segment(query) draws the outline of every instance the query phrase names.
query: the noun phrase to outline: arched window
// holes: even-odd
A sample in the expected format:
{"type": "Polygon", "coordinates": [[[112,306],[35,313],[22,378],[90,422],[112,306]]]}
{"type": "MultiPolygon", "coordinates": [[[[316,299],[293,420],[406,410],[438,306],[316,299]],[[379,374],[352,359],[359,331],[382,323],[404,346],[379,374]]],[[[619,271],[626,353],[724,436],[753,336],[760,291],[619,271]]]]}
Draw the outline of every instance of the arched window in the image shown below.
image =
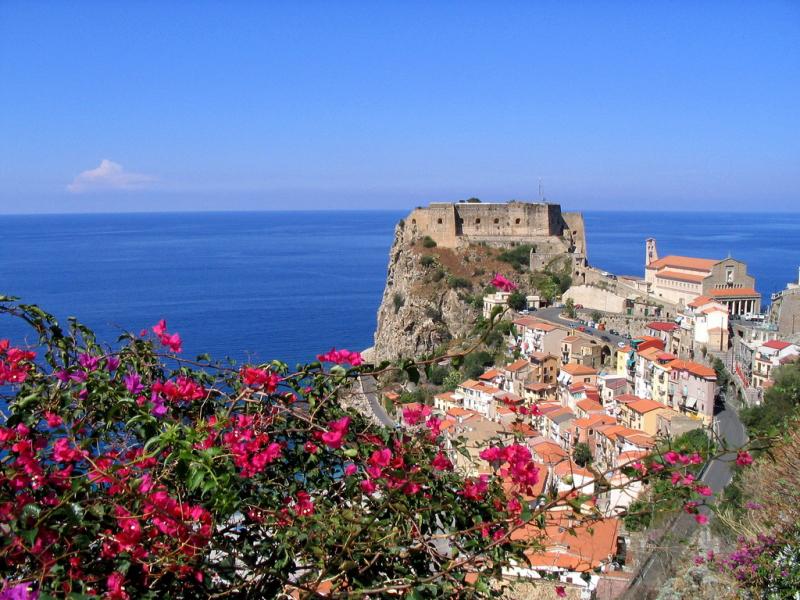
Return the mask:
{"type": "Polygon", "coordinates": [[[520,224],[521,220],[520,218],[516,218],[515,220],[515,224],[520,224]]]}
{"type": "Polygon", "coordinates": [[[438,218],[437,221],[438,224],[442,224],[442,222],[443,222],[441,218],[438,218]]]}
{"type": "Polygon", "coordinates": [[[480,224],[481,221],[480,218],[476,218],[475,221],[475,223],[476,225],[480,224]]]}
{"type": "Polygon", "coordinates": [[[499,222],[499,218],[495,218],[494,221],[495,224],[498,224],[499,222]]]}

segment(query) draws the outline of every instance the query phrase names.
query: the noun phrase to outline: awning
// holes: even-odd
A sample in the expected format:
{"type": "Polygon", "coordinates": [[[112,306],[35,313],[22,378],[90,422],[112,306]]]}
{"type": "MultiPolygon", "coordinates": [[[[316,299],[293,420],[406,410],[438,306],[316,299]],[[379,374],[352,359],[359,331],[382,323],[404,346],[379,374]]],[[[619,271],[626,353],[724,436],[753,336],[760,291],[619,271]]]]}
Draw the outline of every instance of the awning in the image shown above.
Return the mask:
{"type": "Polygon", "coordinates": [[[693,397],[689,397],[686,401],[685,406],[688,408],[695,408],[697,403],[697,399],[693,397]]]}

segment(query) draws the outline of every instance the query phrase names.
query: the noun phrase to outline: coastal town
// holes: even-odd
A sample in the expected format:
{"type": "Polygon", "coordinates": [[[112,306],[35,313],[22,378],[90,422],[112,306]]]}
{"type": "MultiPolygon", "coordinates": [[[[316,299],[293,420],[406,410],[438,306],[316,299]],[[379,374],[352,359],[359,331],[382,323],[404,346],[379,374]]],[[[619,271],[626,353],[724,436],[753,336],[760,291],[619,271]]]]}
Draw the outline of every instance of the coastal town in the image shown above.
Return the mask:
{"type": "MultiPolygon", "coordinates": [[[[410,426],[406,417],[420,413],[437,415],[447,438],[466,440],[468,457],[454,452],[450,458],[463,473],[476,476],[494,472],[482,451],[495,440],[515,440],[528,448],[539,468],[540,478],[526,498],[532,508],[544,506],[548,498],[590,496],[581,512],[603,516],[587,525],[573,519],[568,504],[549,510],[547,530],[522,528],[515,536],[538,546],[526,554],[529,562],[504,571],[507,577],[538,580],[555,578],[580,598],[618,598],[629,588],[644,556],[631,556],[634,545],[624,516],[651,491],[626,469],[643,461],[660,446],[687,435],[733,446],[745,442],[745,433],[735,414],[736,409],[759,403],[777,368],[800,359],[800,323],[795,322],[800,283],[790,283],[785,291],[773,297],[770,312],[761,313],[762,299],[745,264],[733,257],[714,259],[674,255],[659,256],[656,239],[643,240],[643,274],[638,276],[612,274],[589,266],[581,219],[575,214],[563,220],[557,205],[516,203],[490,205],[464,204],[436,205],[412,212],[406,244],[425,239],[425,247],[487,245],[529,248],[531,272],[544,263],[537,250],[545,244],[549,261],[562,251],[571,268],[572,285],[559,296],[546,299],[510,280],[520,273],[497,274],[482,298],[481,322],[494,324],[503,333],[502,354],[508,361],[487,365],[474,376],[449,381],[449,389],[425,395],[414,384],[389,386],[383,392],[383,402],[398,425],[410,426]],[[569,520],[572,534],[564,537],[569,520]]],[[[731,478],[727,467],[718,461],[701,471],[710,493],[720,493],[731,478]]]]}

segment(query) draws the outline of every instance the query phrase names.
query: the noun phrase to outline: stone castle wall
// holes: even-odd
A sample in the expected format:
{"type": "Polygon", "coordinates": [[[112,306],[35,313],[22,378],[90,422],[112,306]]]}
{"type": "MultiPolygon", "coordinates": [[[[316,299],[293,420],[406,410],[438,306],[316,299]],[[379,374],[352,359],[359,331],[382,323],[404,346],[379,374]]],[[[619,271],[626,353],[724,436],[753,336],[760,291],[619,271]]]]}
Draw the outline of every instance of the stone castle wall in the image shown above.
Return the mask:
{"type": "Polygon", "coordinates": [[[527,203],[514,201],[506,203],[433,203],[427,207],[416,208],[406,219],[404,231],[404,241],[409,243],[429,235],[440,247],[455,247],[472,243],[484,243],[507,246],[513,243],[535,243],[546,238],[563,236],[566,226],[559,205],[547,203],[527,203]]]}

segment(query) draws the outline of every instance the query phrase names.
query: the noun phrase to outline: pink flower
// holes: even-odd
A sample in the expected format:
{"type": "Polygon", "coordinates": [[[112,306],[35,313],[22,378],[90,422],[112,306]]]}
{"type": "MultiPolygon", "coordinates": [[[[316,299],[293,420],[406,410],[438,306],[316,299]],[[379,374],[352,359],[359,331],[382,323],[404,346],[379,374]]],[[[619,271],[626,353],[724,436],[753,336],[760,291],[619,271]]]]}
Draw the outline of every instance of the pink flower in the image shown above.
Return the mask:
{"type": "Polygon", "coordinates": [[[563,598],[566,597],[566,591],[565,586],[557,586],[556,585],[555,590],[557,597],[563,598]]]}
{"type": "Polygon", "coordinates": [[[749,452],[740,450],[737,455],[736,461],[737,465],[744,467],[753,463],[753,459],[749,452]]]}
{"type": "Polygon", "coordinates": [[[507,279],[503,276],[499,274],[495,274],[494,278],[491,280],[490,284],[496,288],[505,292],[511,292],[517,289],[518,287],[516,284],[507,279]]]}
{"type": "Polygon", "coordinates": [[[348,415],[328,424],[329,430],[321,435],[321,439],[330,449],[337,449],[341,447],[343,442],[343,438],[346,434],[351,420],[348,415]]]}
{"type": "Polygon", "coordinates": [[[439,452],[433,460],[431,464],[435,469],[439,471],[443,471],[452,469],[452,465],[451,461],[447,458],[443,452],[439,452]]]}
{"type": "Polygon", "coordinates": [[[410,482],[406,482],[402,489],[403,493],[407,495],[413,495],[417,493],[421,490],[421,486],[417,483],[408,481],[410,482]]]}
{"type": "Polygon", "coordinates": [[[321,362],[331,362],[337,364],[349,363],[354,367],[360,366],[363,362],[363,358],[359,352],[350,351],[345,349],[339,350],[332,348],[331,350],[323,354],[317,355],[317,359],[321,362]]]}
{"type": "Polygon", "coordinates": [[[319,449],[313,442],[309,441],[308,441],[304,444],[304,448],[307,453],[311,454],[315,454],[317,453],[319,449]]]}
{"type": "Polygon", "coordinates": [[[256,389],[264,389],[267,393],[271,393],[275,391],[281,379],[278,375],[268,370],[242,366],[240,372],[240,376],[245,384],[249,387],[256,389]]]}
{"type": "Polygon", "coordinates": [[[706,497],[714,495],[713,494],[713,490],[708,486],[699,486],[696,488],[696,492],[701,495],[706,497]]]}
{"type": "Polygon", "coordinates": [[[388,448],[384,448],[382,449],[373,451],[373,452],[368,460],[368,462],[371,466],[383,468],[388,467],[391,461],[393,455],[391,450],[388,448]]]}
{"type": "Polygon", "coordinates": [[[106,596],[109,600],[128,600],[129,596],[124,587],[124,583],[125,579],[123,574],[118,572],[114,572],[107,578],[106,585],[108,592],[106,596]]]}
{"type": "Polygon", "coordinates": [[[411,425],[415,425],[421,422],[423,419],[431,414],[431,410],[429,406],[423,406],[420,408],[403,408],[402,415],[407,424],[411,425]]]}
{"type": "Polygon", "coordinates": [[[680,456],[677,452],[673,451],[669,451],[663,455],[664,460],[669,464],[674,464],[679,461],[680,456]]]}
{"type": "Polygon", "coordinates": [[[152,331],[159,337],[165,334],[167,330],[167,324],[165,319],[161,319],[157,324],[152,327],[152,331]]]}
{"type": "Polygon", "coordinates": [[[355,474],[358,470],[357,466],[353,463],[349,463],[345,466],[344,470],[344,474],[347,476],[351,476],[355,474]]]}
{"type": "Polygon", "coordinates": [[[704,525],[709,522],[707,521],[709,520],[707,516],[699,513],[694,516],[695,521],[700,525],[704,525]]]}
{"type": "Polygon", "coordinates": [[[302,490],[296,493],[296,498],[293,510],[297,516],[306,516],[314,514],[315,508],[312,500],[308,492],[302,490]]]}
{"type": "Polygon", "coordinates": [[[489,447],[480,452],[479,457],[488,462],[496,463],[501,462],[506,460],[506,450],[501,447],[489,447]]]}
{"type": "Polygon", "coordinates": [[[367,494],[371,494],[375,492],[377,488],[376,484],[370,479],[366,479],[361,481],[360,486],[363,492],[367,494]]]}
{"type": "Polygon", "coordinates": [[[63,419],[58,415],[54,413],[50,412],[45,412],[44,416],[48,427],[52,428],[56,428],[63,425],[63,419]]]}

